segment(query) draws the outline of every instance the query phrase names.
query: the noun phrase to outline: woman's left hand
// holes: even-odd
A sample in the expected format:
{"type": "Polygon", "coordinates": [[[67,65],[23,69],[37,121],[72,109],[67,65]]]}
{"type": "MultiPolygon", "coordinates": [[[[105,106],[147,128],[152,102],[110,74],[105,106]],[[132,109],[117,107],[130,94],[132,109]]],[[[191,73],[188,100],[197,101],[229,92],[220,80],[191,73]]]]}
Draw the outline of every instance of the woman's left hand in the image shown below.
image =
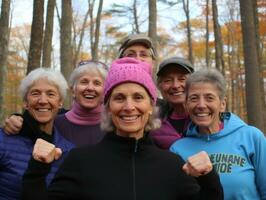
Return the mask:
{"type": "Polygon", "coordinates": [[[208,155],[205,151],[202,151],[188,158],[187,162],[184,164],[183,169],[186,173],[187,174],[192,176],[197,177],[208,174],[213,168],[212,164],[208,155]]]}

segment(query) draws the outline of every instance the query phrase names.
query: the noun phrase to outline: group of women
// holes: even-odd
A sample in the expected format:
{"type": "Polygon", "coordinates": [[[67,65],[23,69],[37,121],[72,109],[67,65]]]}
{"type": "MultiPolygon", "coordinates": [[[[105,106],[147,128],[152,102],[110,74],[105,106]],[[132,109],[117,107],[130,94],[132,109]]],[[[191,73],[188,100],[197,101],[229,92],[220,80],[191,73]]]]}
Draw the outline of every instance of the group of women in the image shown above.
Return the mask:
{"type": "Polygon", "coordinates": [[[70,78],[70,86],[73,98],[72,108],[64,114],[56,115],[62,104],[66,88],[60,74],[50,69],[36,69],[26,76],[21,85],[25,111],[22,119],[17,116],[10,117],[6,122],[5,131],[9,133],[19,133],[13,136],[8,136],[1,129],[0,136],[0,190],[0,199],[132,199],[174,199],[266,199],[266,177],[262,172],[262,168],[266,162],[266,143],[264,135],[257,129],[246,124],[233,114],[224,112],[226,103],[224,77],[216,70],[202,70],[194,72],[193,66],[186,60],[175,57],[167,59],[160,64],[157,83],[165,102],[157,103],[157,90],[152,77],[153,65],[157,55],[150,39],[142,35],[134,35],[127,38],[120,47],[118,59],[113,62],[108,71],[106,65],[100,62],[88,61],[80,63],[73,71],[70,78]],[[159,120],[156,104],[161,107],[159,120]],[[170,151],[161,150],[170,148],[170,151]],[[76,146],[81,147],[70,150],[76,146]]]}

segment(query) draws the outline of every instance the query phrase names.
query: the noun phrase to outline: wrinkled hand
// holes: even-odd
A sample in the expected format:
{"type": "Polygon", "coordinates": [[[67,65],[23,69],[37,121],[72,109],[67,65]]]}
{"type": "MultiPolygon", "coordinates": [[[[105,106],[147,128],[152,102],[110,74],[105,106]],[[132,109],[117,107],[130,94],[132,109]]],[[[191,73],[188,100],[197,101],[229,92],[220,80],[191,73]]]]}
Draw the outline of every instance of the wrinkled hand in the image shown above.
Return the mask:
{"type": "Polygon", "coordinates": [[[55,145],[52,144],[40,138],[36,140],[33,150],[33,152],[32,154],[34,159],[40,162],[46,163],[48,164],[54,161],[54,160],[58,160],[61,157],[62,153],[61,149],[60,148],[56,148],[55,145]]]}
{"type": "Polygon", "coordinates": [[[187,174],[192,176],[197,177],[208,174],[212,169],[213,168],[212,164],[208,155],[205,151],[202,151],[188,158],[187,162],[184,164],[183,169],[186,173],[187,174]]]}
{"type": "Polygon", "coordinates": [[[4,132],[8,135],[13,135],[18,134],[22,127],[23,123],[23,118],[20,116],[15,115],[11,115],[11,116],[5,119],[3,127],[4,132]]]}

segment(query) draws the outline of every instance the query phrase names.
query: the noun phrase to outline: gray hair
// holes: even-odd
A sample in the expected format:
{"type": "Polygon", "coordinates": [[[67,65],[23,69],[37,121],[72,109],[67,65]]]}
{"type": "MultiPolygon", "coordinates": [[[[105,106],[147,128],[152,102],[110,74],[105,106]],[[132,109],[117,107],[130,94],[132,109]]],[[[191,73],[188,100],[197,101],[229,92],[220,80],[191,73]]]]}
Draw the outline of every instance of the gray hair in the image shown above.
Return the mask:
{"type": "Polygon", "coordinates": [[[218,70],[214,69],[201,69],[193,73],[188,77],[186,81],[186,84],[185,91],[187,95],[191,85],[192,85],[196,83],[210,83],[216,87],[218,91],[219,95],[219,98],[222,99],[226,96],[226,82],[224,77],[218,70]]]}
{"type": "MultiPolygon", "coordinates": [[[[108,110],[109,102],[105,104],[102,114],[101,127],[102,130],[107,132],[111,132],[116,130],[116,128],[112,121],[110,114],[109,115],[108,110]]],[[[153,110],[152,114],[149,118],[147,123],[144,128],[146,132],[152,131],[161,127],[161,121],[158,116],[159,114],[159,108],[155,106],[153,106],[153,110]]]]}
{"type": "Polygon", "coordinates": [[[48,68],[38,68],[34,70],[33,70],[22,80],[20,85],[19,87],[19,91],[24,101],[25,99],[26,101],[26,97],[29,90],[36,81],[41,80],[43,79],[56,86],[57,87],[62,100],[66,97],[68,86],[66,81],[63,75],[58,71],[54,69],[48,68]]]}
{"type": "Polygon", "coordinates": [[[75,68],[71,74],[69,79],[69,83],[70,87],[74,88],[78,79],[83,75],[87,73],[99,73],[102,77],[104,81],[107,75],[107,66],[103,63],[96,61],[85,61],[83,62],[82,62],[75,68]]]}

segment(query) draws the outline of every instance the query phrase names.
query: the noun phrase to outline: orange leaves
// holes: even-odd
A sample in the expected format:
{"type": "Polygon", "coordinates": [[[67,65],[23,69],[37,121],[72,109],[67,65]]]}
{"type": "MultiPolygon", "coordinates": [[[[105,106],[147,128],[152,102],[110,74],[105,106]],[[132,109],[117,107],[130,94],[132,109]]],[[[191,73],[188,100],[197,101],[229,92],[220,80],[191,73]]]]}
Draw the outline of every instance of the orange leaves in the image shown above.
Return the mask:
{"type": "Polygon", "coordinates": [[[262,22],[261,22],[259,26],[259,32],[260,36],[265,36],[266,34],[266,20],[262,22]]]}

